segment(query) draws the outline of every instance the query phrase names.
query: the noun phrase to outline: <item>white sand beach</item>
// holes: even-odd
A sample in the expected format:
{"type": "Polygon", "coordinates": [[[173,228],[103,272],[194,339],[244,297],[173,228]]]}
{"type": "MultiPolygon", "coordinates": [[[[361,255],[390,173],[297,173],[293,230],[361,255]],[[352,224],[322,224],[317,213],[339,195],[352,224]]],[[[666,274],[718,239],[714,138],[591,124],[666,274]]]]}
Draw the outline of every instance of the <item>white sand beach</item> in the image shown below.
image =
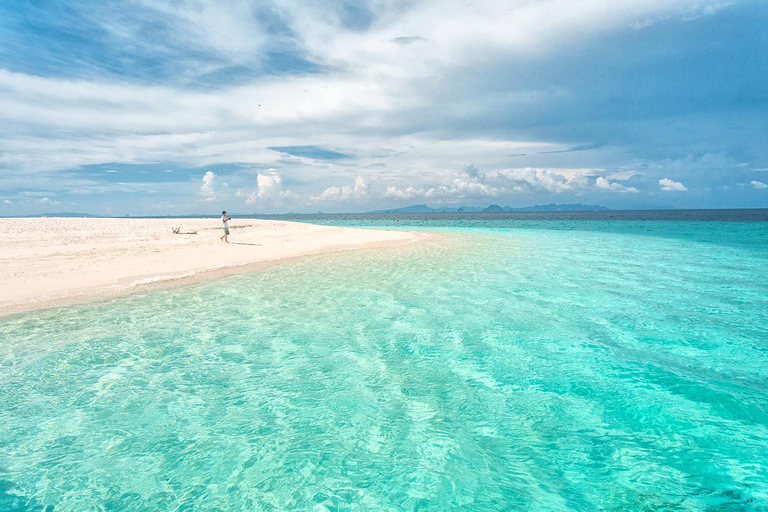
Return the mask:
{"type": "Polygon", "coordinates": [[[250,269],[249,265],[318,253],[409,243],[417,239],[418,235],[410,232],[343,228],[293,222],[247,219],[230,221],[230,244],[221,242],[222,229],[219,218],[204,219],[16,218],[0,220],[0,314],[4,314],[87,300],[95,297],[121,293],[154,283],[175,281],[226,269],[250,269]],[[181,235],[171,232],[174,227],[180,227],[181,235]]]}

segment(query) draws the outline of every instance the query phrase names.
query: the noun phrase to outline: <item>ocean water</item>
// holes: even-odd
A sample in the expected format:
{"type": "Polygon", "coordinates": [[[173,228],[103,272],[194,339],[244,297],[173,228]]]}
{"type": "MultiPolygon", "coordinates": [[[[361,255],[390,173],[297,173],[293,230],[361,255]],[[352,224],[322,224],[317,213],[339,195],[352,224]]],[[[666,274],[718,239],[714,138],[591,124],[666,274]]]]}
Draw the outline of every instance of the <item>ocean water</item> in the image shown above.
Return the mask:
{"type": "Polygon", "coordinates": [[[434,235],[423,243],[406,247],[315,256],[179,289],[151,291],[107,301],[0,318],[0,511],[175,510],[512,510],[535,511],[768,510],[768,222],[717,221],[553,217],[501,218],[470,216],[437,219],[415,215],[395,224],[392,217],[309,218],[315,222],[422,229],[434,235]]]}

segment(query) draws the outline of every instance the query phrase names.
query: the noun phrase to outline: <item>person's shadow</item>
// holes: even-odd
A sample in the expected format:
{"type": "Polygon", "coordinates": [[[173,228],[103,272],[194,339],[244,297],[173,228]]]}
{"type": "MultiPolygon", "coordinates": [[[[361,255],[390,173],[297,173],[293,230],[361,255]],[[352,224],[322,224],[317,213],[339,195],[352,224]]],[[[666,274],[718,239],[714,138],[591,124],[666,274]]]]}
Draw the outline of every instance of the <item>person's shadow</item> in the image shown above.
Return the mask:
{"type": "Polygon", "coordinates": [[[229,242],[232,244],[241,245],[258,246],[262,246],[262,244],[249,243],[235,242],[229,242]]]}

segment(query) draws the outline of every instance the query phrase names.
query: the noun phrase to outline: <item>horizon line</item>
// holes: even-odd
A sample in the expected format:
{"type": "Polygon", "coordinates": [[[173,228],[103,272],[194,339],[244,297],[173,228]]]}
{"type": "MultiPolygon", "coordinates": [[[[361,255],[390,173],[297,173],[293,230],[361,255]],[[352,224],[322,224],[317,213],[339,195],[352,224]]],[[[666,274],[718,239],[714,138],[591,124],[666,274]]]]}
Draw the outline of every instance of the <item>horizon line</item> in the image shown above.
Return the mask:
{"type": "MultiPolygon", "coordinates": [[[[266,216],[306,216],[329,215],[382,215],[403,214],[407,215],[440,214],[492,214],[497,213],[522,214],[537,213],[570,214],[631,212],[664,211],[684,212],[689,211],[734,211],[757,210],[768,210],[768,207],[733,207],[711,208],[649,208],[613,209],[607,208],[596,210],[526,210],[450,212],[438,210],[425,212],[371,211],[361,212],[324,212],[320,211],[308,213],[294,212],[272,213],[254,212],[250,213],[236,212],[229,214],[241,217],[266,216]]],[[[35,214],[17,215],[0,215],[0,219],[45,217],[102,218],[118,219],[125,218],[204,218],[208,217],[215,218],[219,217],[220,213],[189,213],[168,215],[148,214],[131,214],[117,215],[95,214],[84,212],[44,212],[35,214]]]]}

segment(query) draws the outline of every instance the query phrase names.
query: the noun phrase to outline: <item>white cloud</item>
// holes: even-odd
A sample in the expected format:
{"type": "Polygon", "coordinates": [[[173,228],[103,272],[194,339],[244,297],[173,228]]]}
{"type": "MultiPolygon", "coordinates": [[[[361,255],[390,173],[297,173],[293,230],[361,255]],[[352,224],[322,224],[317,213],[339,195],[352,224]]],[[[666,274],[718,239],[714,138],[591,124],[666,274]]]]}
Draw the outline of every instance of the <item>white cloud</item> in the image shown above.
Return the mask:
{"type": "MultiPolygon", "coordinates": [[[[469,99],[446,107],[442,99],[457,96],[454,78],[476,64],[479,53],[491,64],[496,59],[534,59],[557,50],[573,38],[606,34],[639,21],[689,15],[693,11],[713,11],[726,4],[707,0],[624,0],[619,8],[603,0],[480,0],[467,9],[464,0],[364,3],[374,21],[364,28],[345,25],[342,4],[279,0],[257,5],[247,0],[220,2],[197,0],[128,0],[156,30],[147,38],[145,28],[122,9],[95,6],[88,18],[114,37],[115,43],[147,48],[185,72],[178,80],[131,81],[129,76],[116,80],[95,70],[81,79],[53,78],[0,70],[0,110],[4,128],[0,134],[0,167],[22,182],[30,182],[27,175],[108,163],[166,163],[188,167],[234,162],[281,169],[282,175],[260,174],[254,193],[252,184],[230,182],[248,202],[276,203],[294,195],[283,188],[283,180],[310,169],[314,184],[298,192],[314,201],[344,201],[372,199],[369,185],[328,186],[335,177],[384,162],[392,173],[377,175],[377,183],[386,183],[385,198],[425,197],[444,201],[525,193],[578,193],[592,189],[618,190],[620,184],[608,182],[608,188],[587,181],[588,171],[524,168],[460,174],[444,171],[460,162],[474,161],[485,170],[512,166],[507,154],[543,152],[546,142],[498,140],[495,133],[446,133],[424,121],[437,112],[455,111],[480,122],[488,105],[469,99]],[[198,78],[224,68],[256,70],[271,48],[276,44],[318,66],[321,72],[272,75],[260,72],[226,85],[198,78]],[[357,160],[331,162],[270,151],[268,147],[300,145],[347,149],[357,160]],[[191,64],[180,63],[170,50],[189,47],[191,64]],[[403,45],[391,42],[403,36],[419,43],[403,45]],[[269,25],[279,26],[279,35],[269,31],[269,25]],[[303,167],[289,169],[286,161],[303,167]]],[[[199,194],[208,202],[228,194],[217,175],[208,171],[198,192],[194,183],[185,185],[190,196],[199,194]]],[[[549,86],[545,89],[504,91],[503,101],[525,101],[532,98],[558,98],[569,93],[549,86]]],[[[530,160],[523,165],[564,165],[552,160],[530,160]]],[[[593,165],[582,160],[568,165],[593,165]]]]}
{"type": "Polygon", "coordinates": [[[404,189],[400,189],[394,186],[388,186],[383,196],[385,198],[399,200],[409,200],[418,197],[424,197],[426,194],[426,189],[422,188],[418,189],[411,186],[404,189]]]}
{"type": "Polygon", "coordinates": [[[418,198],[435,199],[441,202],[452,202],[460,200],[498,197],[504,195],[575,192],[580,193],[589,189],[589,184],[585,175],[592,171],[580,170],[560,170],[525,168],[482,171],[472,164],[464,169],[461,177],[454,178],[450,183],[426,187],[409,186],[404,189],[389,185],[383,195],[385,199],[406,200],[418,198]]]}
{"type": "Polygon", "coordinates": [[[4,202],[4,204],[12,204],[12,201],[11,201],[7,199],[5,199],[4,202]]]}
{"type": "Polygon", "coordinates": [[[370,182],[361,176],[358,176],[353,186],[346,185],[341,187],[336,186],[328,187],[319,195],[310,197],[310,201],[314,202],[333,201],[339,201],[360,200],[368,196],[370,189],[370,182]]]}
{"type": "Polygon", "coordinates": [[[755,188],[758,189],[764,189],[768,188],[768,184],[758,181],[754,180],[749,183],[755,188]]]}
{"type": "Polygon", "coordinates": [[[361,120],[392,108],[391,99],[396,93],[366,77],[331,75],[267,78],[255,84],[211,92],[198,92],[172,88],[43,78],[0,70],[0,111],[17,126],[12,135],[0,136],[0,163],[23,172],[70,169],[83,165],[121,162],[126,163],[172,162],[193,165],[232,162],[263,164],[274,163],[283,156],[267,148],[272,145],[303,145],[307,137],[344,139],[344,134],[355,130],[361,120]],[[253,140],[261,140],[263,145],[254,146],[253,140]]]}
{"type": "MultiPolygon", "coordinates": [[[[175,40],[189,46],[227,56],[234,62],[252,59],[254,55],[258,55],[266,40],[267,33],[264,26],[259,22],[253,2],[242,0],[233,0],[226,2],[202,2],[198,0],[165,1],[160,0],[136,0],[135,4],[155,10],[154,21],[161,22],[172,32],[175,40]]],[[[115,24],[108,23],[106,28],[115,30],[115,24]]]]}
{"type": "Polygon", "coordinates": [[[501,188],[490,185],[474,180],[469,180],[460,178],[456,178],[450,184],[435,186],[426,188],[417,188],[412,186],[402,189],[393,186],[389,186],[384,193],[382,197],[387,199],[406,200],[417,198],[430,199],[435,200],[440,203],[445,202],[451,202],[456,200],[463,199],[486,197],[496,197],[502,192],[501,188]]]}
{"type": "Polygon", "coordinates": [[[638,188],[632,187],[627,187],[617,182],[610,182],[606,178],[602,177],[598,177],[595,184],[598,189],[615,191],[622,192],[639,192],[638,188]]]}
{"type": "Polygon", "coordinates": [[[520,168],[518,169],[505,169],[486,173],[486,178],[501,177],[505,189],[515,193],[531,193],[544,192],[557,194],[565,192],[578,192],[587,189],[588,185],[585,174],[591,172],[580,170],[560,170],[546,169],[520,168]]]}
{"type": "Polygon", "coordinates": [[[52,200],[48,197],[43,197],[37,200],[38,203],[49,205],[57,205],[61,204],[61,202],[56,200],[52,200]]]}
{"type": "Polygon", "coordinates": [[[687,191],[688,189],[682,183],[671,180],[667,178],[659,179],[659,183],[663,191],[687,191]]]}
{"type": "Polygon", "coordinates": [[[207,171],[204,175],[202,179],[203,185],[199,188],[204,197],[203,201],[209,202],[215,200],[215,188],[216,174],[211,171],[207,171]]]}
{"type": "Polygon", "coordinates": [[[267,175],[259,173],[257,175],[257,197],[262,200],[270,199],[270,198],[274,199],[275,195],[279,196],[279,194],[282,188],[282,177],[272,169],[269,170],[273,173],[267,175]]]}
{"type": "MultiPolygon", "coordinates": [[[[267,174],[257,173],[257,190],[252,192],[246,200],[246,204],[252,204],[261,203],[270,206],[281,205],[284,199],[296,198],[296,195],[289,190],[283,190],[283,183],[282,176],[274,169],[269,169],[267,174]]],[[[242,195],[241,190],[238,190],[236,195],[242,195]]]]}
{"type": "MultiPolygon", "coordinates": [[[[253,141],[284,137],[284,145],[294,145],[308,135],[330,134],[357,147],[372,126],[412,133],[407,113],[442,107],[424,81],[434,85],[475,62],[479,50],[488,56],[540,54],[553,51],[571,37],[602,33],[651,17],[674,15],[723,6],[723,2],[696,0],[625,0],[619,10],[603,0],[481,1],[466,9],[463,0],[426,1],[409,3],[372,2],[365,5],[375,22],[363,30],[343,24],[345,7],[337,4],[276,0],[263,7],[245,0],[210,2],[197,0],[163,1],[133,0],[130,4],[138,16],[115,17],[115,8],[82,9],[84,15],[114,37],[116,43],[163,52],[170,48],[189,47],[210,57],[185,66],[191,76],[208,61],[215,69],[264,58],[266,44],[289,48],[332,72],[258,77],[249,84],[208,90],[139,85],[102,79],[76,80],[48,78],[0,70],[0,112],[14,123],[13,137],[0,139],[0,163],[24,171],[69,169],[82,165],[116,162],[133,163],[167,161],[200,164],[234,161],[269,165],[276,157],[263,147],[254,147],[253,141]],[[268,32],[272,17],[289,27],[281,36],[268,32]],[[419,44],[401,45],[390,42],[402,36],[419,37],[419,44]],[[162,27],[150,38],[141,21],[162,27]]],[[[520,100],[535,94],[558,94],[551,90],[516,92],[520,100]]],[[[199,74],[216,71],[205,68],[199,74]]]]}
{"type": "Polygon", "coordinates": [[[215,173],[211,171],[207,171],[202,178],[203,184],[201,187],[201,191],[207,195],[212,194],[213,192],[214,182],[216,177],[215,173]]]}
{"type": "Polygon", "coordinates": [[[498,196],[501,191],[499,187],[494,186],[474,180],[454,179],[452,183],[448,186],[441,186],[428,193],[426,197],[454,197],[458,198],[479,197],[493,197],[498,196]]]}

